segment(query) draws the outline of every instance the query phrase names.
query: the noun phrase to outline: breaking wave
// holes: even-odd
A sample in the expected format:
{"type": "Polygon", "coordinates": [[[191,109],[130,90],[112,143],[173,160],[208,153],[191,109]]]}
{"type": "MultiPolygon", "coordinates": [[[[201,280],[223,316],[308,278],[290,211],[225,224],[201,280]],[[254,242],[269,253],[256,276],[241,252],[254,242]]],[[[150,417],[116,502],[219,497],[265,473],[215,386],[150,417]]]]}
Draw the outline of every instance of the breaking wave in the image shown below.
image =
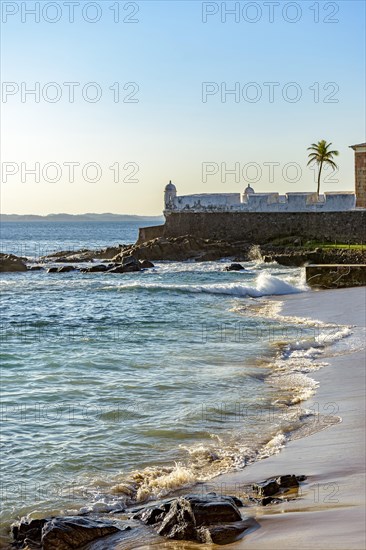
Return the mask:
{"type": "Polygon", "coordinates": [[[262,272],[257,276],[254,286],[242,284],[237,282],[231,283],[181,285],[153,283],[140,283],[136,282],[113,286],[103,287],[103,290],[116,290],[116,287],[119,291],[144,290],[153,292],[155,291],[191,293],[203,293],[244,297],[259,298],[263,296],[284,295],[300,293],[308,290],[308,287],[302,282],[294,284],[274,276],[266,272],[262,272]]]}

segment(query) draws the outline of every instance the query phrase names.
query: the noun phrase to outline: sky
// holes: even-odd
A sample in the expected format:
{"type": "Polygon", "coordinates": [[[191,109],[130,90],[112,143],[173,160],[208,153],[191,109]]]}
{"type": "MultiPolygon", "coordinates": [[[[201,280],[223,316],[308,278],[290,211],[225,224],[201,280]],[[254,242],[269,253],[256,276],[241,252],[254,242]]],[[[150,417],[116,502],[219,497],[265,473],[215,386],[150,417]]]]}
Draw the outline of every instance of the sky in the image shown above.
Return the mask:
{"type": "Polygon", "coordinates": [[[176,184],[178,194],[221,192],[242,192],[248,183],[258,192],[316,191],[315,171],[307,167],[307,146],[324,138],[340,152],[338,173],[326,172],[320,191],[354,190],[354,154],[349,145],[365,142],[365,3],[361,1],[236,2],[166,1],[56,1],[22,2],[1,0],[2,20],[1,89],[1,212],[27,214],[106,212],[125,214],[158,215],[163,211],[163,189],[170,179],[176,184]]]}

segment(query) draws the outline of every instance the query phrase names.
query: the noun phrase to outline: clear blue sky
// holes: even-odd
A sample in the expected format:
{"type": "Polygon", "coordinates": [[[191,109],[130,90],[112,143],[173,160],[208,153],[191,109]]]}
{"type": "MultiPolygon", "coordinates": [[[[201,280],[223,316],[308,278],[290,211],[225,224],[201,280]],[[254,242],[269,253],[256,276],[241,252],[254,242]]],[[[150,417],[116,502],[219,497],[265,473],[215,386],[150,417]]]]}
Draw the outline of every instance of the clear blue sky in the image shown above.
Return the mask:
{"type": "MultiPolygon", "coordinates": [[[[7,97],[2,94],[2,162],[12,162],[17,173],[9,176],[2,186],[2,211],[7,213],[106,212],[137,214],[161,214],[163,188],[170,178],[176,183],[179,194],[242,191],[249,180],[257,192],[315,190],[314,173],[306,167],[306,149],[314,140],[327,139],[340,151],[339,170],[334,182],[324,182],[322,190],[350,190],[354,188],[353,153],[349,145],[365,141],[365,5],[364,1],[318,2],[272,2],[274,21],[269,21],[269,6],[264,2],[237,2],[241,12],[237,16],[220,13],[221,2],[177,1],[118,2],[120,22],[114,22],[117,1],[104,0],[84,9],[91,2],[80,1],[74,5],[74,23],[69,23],[69,7],[62,1],[53,3],[59,6],[42,13],[45,2],[40,2],[40,23],[23,10],[34,8],[35,2],[2,2],[2,81],[16,84],[20,90],[12,95],[13,85],[6,84],[7,97]],[[114,92],[108,88],[118,81],[122,98],[135,91],[133,85],[123,91],[124,83],[138,83],[135,103],[114,102],[114,92]],[[81,90],[88,82],[96,82],[103,94],[95,104],[84,99],[81,90]],[[44,100],[42,88],[50,82],[56,82],[63,95],[57,103],[44,100]],[[222,181],[221,162],[231,169],[237,162],[247,177],[228,176],[222,181]],[[29,95],[21,102],[22,81],[24,90],[39,84],[41,91],[39,104],[29,95]],[[28,175],[21,181],[21,169],[31,168],[36,161],[40,163],[40,182],[28,175]],[[82,167],[88,163],[97,163],[101,170],[100,181],[90,182],[96,173],[92,166],[83,178],[82,167]],[[214,164],[218,172],[202,180],[202,165],[206,161],[214,164]],[[240,98],[228,94],[223,102],[219,91],[239,86],[240,98]],[[211,82],[214,93],[202,101],[202,82],[211,82]],[[69,103],[69,89],[63,82],[76,82],[74,103],[69,103]],[[296,82],[287,91],[290,99],[301,92],[300,101],[292,102],[283,98],[288,82],[296,82]],[[282,168],[289,163],[297,163],[303,169],[290,168],[288,182],[282,168]],[[58,163],[62,170],[57,174],[51,165],[43,178],[42,170],[47,163],[58,163]],[[73,183],[69,179],[69,162],[78,162],[73,183]],[[276,82],[273,102],[269,102],[268,82],[276,82]],[[119,182],[114,182],[114,172],[108,167],[120,164],[119,182]],[[277,163],[272,181],[267,163],[277,163]],[[256,169],[251,163],[261,166],[262,173],[255,184],[256,169]],[[218,9],[218,13],[208,15],[204,24],[204,12],[218,9]],[[263,95],[257,102],[250,102],[256,92],[263,95]],[[139,168],[131,181],[121,181],[139,168]],[[317,87],[319,82],[319,102],[314,101],[317,87]],[[136,23],[123,22],[123,18],[136,19],[136,23]],[[100,20],[93,24],[89,20],[100,16],[100,20]],[[58,183],[48,181],[61,175],[58,183]]],[[[46,98],[52,98],[57,88],[45,87],[46,98]]],[[[232,9],[236,2],[226,2],[227,9],[232,9]]],[[[91,86],[86,92],[92,96],[95,90],[91,86]]]]}

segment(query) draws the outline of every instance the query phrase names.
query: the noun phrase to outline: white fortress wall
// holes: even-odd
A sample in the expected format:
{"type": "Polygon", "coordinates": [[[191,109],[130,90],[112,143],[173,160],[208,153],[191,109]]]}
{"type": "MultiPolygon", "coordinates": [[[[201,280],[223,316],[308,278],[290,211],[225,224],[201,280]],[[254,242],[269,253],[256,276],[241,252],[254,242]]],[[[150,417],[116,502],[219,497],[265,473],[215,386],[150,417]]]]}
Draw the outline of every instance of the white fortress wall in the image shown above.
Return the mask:
{"type": "Polygon", "coordinates": [[[197,208],[204,207],[208,208],[213,207],[213,208],[218,207],[226,207],[239,206],[241,203],[240,193],[219,193],[215,194],[198,194],[181,196],[177,196],[175,202],[176,205],[179,210],[197,207],[197,208]]]}
{"type": "Polygon", "coordinates": [[[205,210],[210,211],[215,210],[263,212],[274,212],[278,211],[289,212],[316,211],[345,211],[355,209],[356,201],[356,197],[354,193],[350,192],[327,192],[319,196],[312,192],[295,193],[290,192],[285,195],[280,195],[277,193],[262,193],[244,194],[241,199],[240,193],[228,193],[200,194],[180,196],[174,196],[170,209],[176,210],[203,211],[205,210]]]}

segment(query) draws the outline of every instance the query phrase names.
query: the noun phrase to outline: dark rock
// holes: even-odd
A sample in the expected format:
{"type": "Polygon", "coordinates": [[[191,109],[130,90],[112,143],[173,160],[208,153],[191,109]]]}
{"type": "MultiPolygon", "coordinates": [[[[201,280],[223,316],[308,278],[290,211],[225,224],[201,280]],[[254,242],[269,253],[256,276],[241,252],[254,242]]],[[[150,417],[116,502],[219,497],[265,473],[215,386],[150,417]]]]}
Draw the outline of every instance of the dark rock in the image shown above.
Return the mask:
{"type": "Polygon", "coordinates": [[[58,272],[58,268],[56,267],[52,267],[47,269],[47,273],[56,273],[58,272]]]}
{"type": "Polygon", "coordinates": [[[125,271],[123,272],[133,272],[140,271],[141,269],[139,260],[133,256],[126,256],[122,258],[122,265],[125,271]]]}
{"type": "Polygon", "coordinates": [[[123,266],[119,265],[109,269],[108,269],[106,273],[126,273],[126,270],[123,266]]]}
{"type": "Polygon", "coordinates": [[[90,267],[82,268],[79,270],[83,273],[88,273],[105,272],[112,268],[113,266],[112,264],[108,266],[109,265],[102,264],[98,264],[90,267]]]}
{"type": "Polygon", "coordinates": [[[154,265],[151,261],[147,260],[144,260],[140,262],[140,267],[143,269],[153,268],[154,266],[154,265]]]}
{"type": "Polygon", "coordinates": [[[244,532],[256,524],[255,520],[250,521],[246,520],[228,524],[202,527],[197,529],[197,537],[200,542],[208,544],[212,543],[222,545],[231,543],[241,538],[244,532]]]}
{"type": "Polygon", "coordinates": [[[76,270],[75,266],[61,266],[63,267],[59,267],[57,270],[58,273],[66,273],[71,272],[76,270]]]}
{"type": "Polygon", "coordinates": [[[244,506],[244,502],[243,504],[242,500],[235,496],[228,496],[228,498],[230,498],[237,507],[242,507],[244,506]]]}
{"type": "Polygon", "coordinates": [[[173,502],[161,525],[157,531],[159,535],[172,539],[183,540],[197,540],[196,524],[192,509],[190,502],[181,497],[174,502],[173,502]]]}
{"type": "Polygon", "coordinates": [[[238,271],[245,270],[245,269],[241,264],[237,263],[233,263],[229,266],[225,267],[225,270],[228,271],[238,271]]]}
{"type": "Polygon", "coordinates": [[[258,504],[259,504],[263,506],[267,506],[268,504],[272,504],[281,502],[281,500],[277,498],[273,498],[273,497],[268,496],[261,499],[258,499],[258,504]]]}
{"type": "MultiPolygon", "coordinates": [[[[170,504],[168,512],[161,515],[162,510],[160,509],[159,521],[162,516],[162,522],[157,530],[158,534],[171,539],[184,540],[201,540],[208,537],[208,531],[200,531],[199,528],[213,525],[240,522],[242,521],[240,513],[232,498],[228,496],[211,495],[206,497],[201,497],[198,495],[187,495],[184,497],[178,498],[170,504]]],[[[224,537],[224,527],[221,534],[217,530],[214,535],[214,538],[224,537]]],[[[154,520],[159,516],[156,510],[154,520]]]]}
{"type": "Polygon", "coordinates": [[[34,266],[30,266],[28,267],[28,271],[39,271],[44,269],[44,267],[43,266],[35,265],[34,266]]]}
{"type": "Polygon", "coordinates": [[[302,482],[306,481],[307,477],[306,475],[299,475],[301,476],[296,476],[296,478],[298,482],[302,482]]]}
{"type": "Polygon", "coordinates": [[[277,482],[277,481],[273,479],[270,479],[265,481],[254,484],[252,488],[259,495],[257,496],[264,497],[271,496],[278,493],[280,490],[280,486],[277,482]]]}
{"type": "Polygon", "coordinates": [[[140,513],[133,517],[137,518],[135,519],[140,519],[144,524],[148,525],[152,525],[157,523],[163,520],[163,518],[167,511],[163,508],[161,507],[152,507],[154,508],[149,508],[140,513]]]}
{"type": "Polygon", "coordinates": [[[296,476],[294,475],[286,475],[284,476],[279,476],[276,480],[276,481],[280,487],[281,488],[292,488],[299,487],[299,482],[296,476]]]}
{"type": "Polygon", "coordinates": [[[137,272],[141,271],[140,263],[139,260],[132,256],[126,256],[128,257],[121,258],[121,263],[114,264],[114,266],[110,269],[108,269],[107,273],[126,273],[137,272]]]}
{"type": "Polygon", "coordinates": [[[27,271],[27,267],[23,260],[23,259],[11,254],[6,254],[0,253],[0,272],[23,272],[27,271]]]}
{"type": "Polygon", "coordinates": [[[208,498],[201,497],[197,495],[188,495],[183,498],[190,503],[197,525],[206,525],[218,523],[223,523],[239,521],[242,519],[239,511],[232,497],[219,495],[211,496],[208,498]]]}
{"type": "Polygon", "coordinates": [[[55,518],[47,522],[42,529],[42,536],[41,540],[43,550],[67,550],[78,549],[87,543],[99,538],[118,532],[120,529],[114,524],[110,522],[95,520],[89,518],[77,516],[78,517],[67,517],[55,518]]]}
{"type": "Polygon", "coordinates": [[[237,507],[243,507],[244,505],[242,501],[242,500],[235,496],[227,495],[219,495],[215,492],[209,492],[205,495],[211,499],[213,498],[220,499],[229,500],[229,501],[234,503],[237,507]]]}
{"type": "Polygon", "coordinates": [[[259,483],[254,484],[252,487],[255,492],[257,496],[254,500],[258,503],[264,506],[277,500],[277,499],[270,498],[274,495],[277,495],[282,493],[286,493],[290,488],[299,488],[299,482],[303,481],[307,478],[303,475],[299,476],[293,475],[284,475],[282,476],[278,476],[275,478],[271,478],[259,483]]]}
{"type": "Polygon", "coordinates": [[[28,541],[32,541],[32,543],[40,545],[41,541],[42,530],[43,526],[47,523],[48,519],[38,519],[28,520],[22,519],[20,522],[16,523],[11,526],[11,535],[17,547],[20,547],[28,541]]]}

